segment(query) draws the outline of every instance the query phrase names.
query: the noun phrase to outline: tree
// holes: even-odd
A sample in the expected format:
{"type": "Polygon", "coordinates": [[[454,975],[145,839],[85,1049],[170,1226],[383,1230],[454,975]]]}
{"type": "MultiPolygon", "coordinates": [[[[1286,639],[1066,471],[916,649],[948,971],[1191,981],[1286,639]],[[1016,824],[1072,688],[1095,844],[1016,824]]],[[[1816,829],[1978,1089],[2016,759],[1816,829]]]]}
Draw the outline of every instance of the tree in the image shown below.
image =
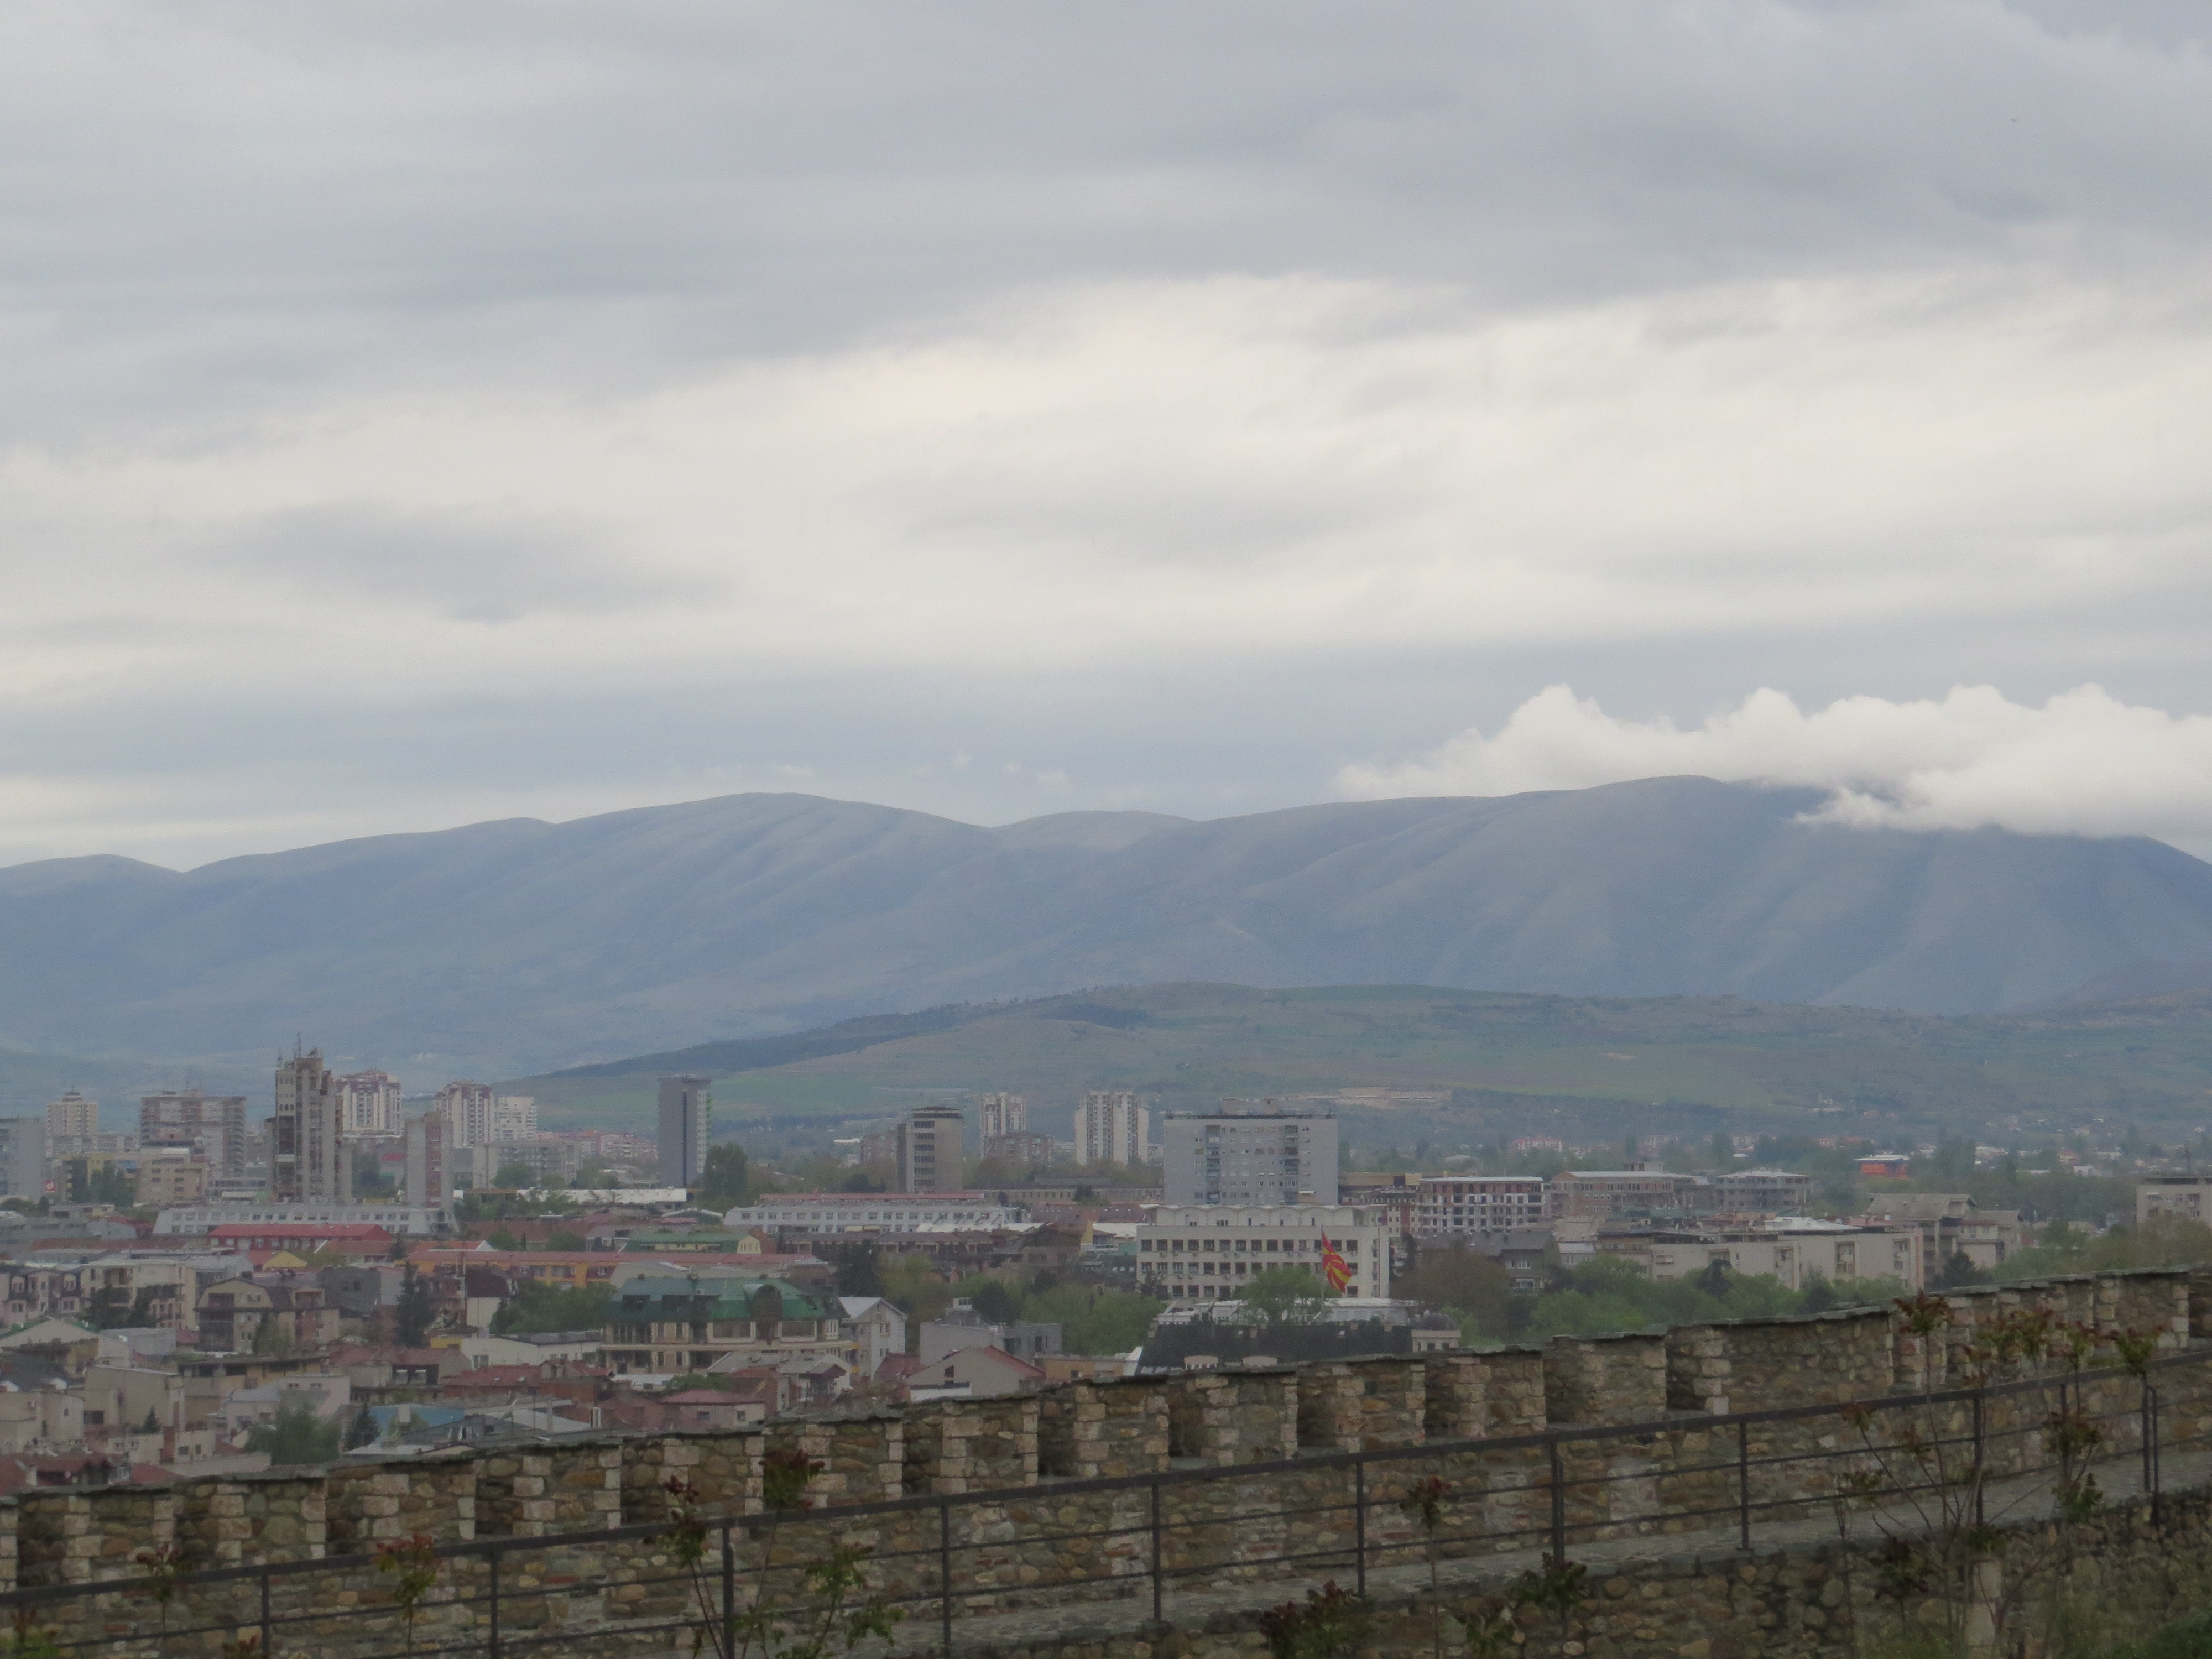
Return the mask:
{"type": "Polygon", "coordinates": [[[292,1335],[272,1311],[262,1315],[252,1340],[251,1352],[258,1356],[282,1357],[294,1352],[295,1344],[292,1335]]]}
{"type": "Polygon", "coordinates": [[[580,1252],[587,1249],[587,1241],[583,1234],[572,1229],[555,1229],[549,1233],[545,1247],[548,1250],[567,1252],[580,1252]]]}
{"type": "Polygon", "coordinates": [[[698,1202],[708,1207],[730,1208],[743,1203],[749,1190],[749,1160],[744,1149],[734,1141],[724,1141],[708,1147],[697,1194],[698,1202]]]}
{"type": "Polygon", "coordinates": [[[87,1304],[83,1316],[85,1322],[98,1330],[126,1328],[131,1323],[131,1297],[130,1291],[120,1286],[108,1286],[97,1291],[87,1304]]]}
{"type": "Polygon", "coordinates": [[[836,1268],[836,1289],[841,1297],[883,1297],[885,1293],[885,1285],[875,1248],[869,1246],[843,1256],[836,1268]]]}
{"type": "Polygon", "coordinates": [[[248,1451],[267,1453],[273,1464],[313,1464],[330,1462],[339,1454],[341,1436],[337,1424],[325,1422],[304,1402],[289,1399],[282,1404],[274,1421],[249,1429],[245,1446],[248,1451]]]}
{"type": "Polygon", "coordinates": [[[574,1287],[528,1281],[495,1312],[490,1327],[495,1334],[523,1334],[603,1328],[611,1322],[613,1301],[612,1291],[605,1284],[574,1287]]]}
{"type": "Polygon", "coordinates": [[[422,1346],[438,1312],[435,1289],[429,1277],[410,1270],[405,1275],[394,1312],[394,1326],[400,1346],[411,1349],[422,1346]]]}
{"type": "Polygon", "coordinates": [[[346,1430],[343,1443],[345,1449],[350,1449],[374,1443],[380,1438],[380,1429],[367,1403],[364,1400],[358,1407],[346,1430]]]}
{"type": "Polygon", "coordinates": [[[1481,1335],[1498,1340],[1514,1335],[1526,1313],[1525,1300],[1514,1297],[1510,1274],[1496,1260],[1456,1240],[1445,1249],[1424,1249],[1413,1269],[1394,1279],[1393,1294],[1452,1312],[1472,1322],[1481,1335]]]}
{"type": "Polygon", "coordinates": [[[504,1188],[515,1189],[533,1188],[540,1183],[538,1171],[531,1164],[519,1161],[511,1161],[500,1165],[494,1176],[493,1185],[504,1188]]]}
{"type": "Polygon", "coordinates": [[[1267,1325],[1316,1322],[1322,1316],[1332,1294],[1325,1282],[1310,1269],[1301,1266],[1282,1266],[1265,1269],[1239,1287],[1237,1299],[1243,1309],[1260,1314],[1267,1325]]]}
{"type": "Polygon", "coordinates": [[[969,1298],[975,1311],[993,1324],[1011,1324],[1019,1321],[1022,1315],[1021,1297],[1001,1279],[987,1279],[969,1287],[969,1298]]]}

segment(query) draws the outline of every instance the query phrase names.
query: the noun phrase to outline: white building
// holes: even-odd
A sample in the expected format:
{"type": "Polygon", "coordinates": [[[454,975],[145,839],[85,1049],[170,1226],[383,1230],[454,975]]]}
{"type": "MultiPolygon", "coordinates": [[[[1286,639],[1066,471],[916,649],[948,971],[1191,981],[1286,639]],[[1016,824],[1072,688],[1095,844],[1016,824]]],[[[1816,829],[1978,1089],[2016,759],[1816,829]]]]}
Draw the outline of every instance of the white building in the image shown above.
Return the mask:
{"type": "Polygon", "coordinates": [[[336,1077],[334,1085],[344,1131],[349,1137],[395,1136],[402,1133],[402,1088],[398,1079],[386,1071],[372,1070],[336,1077]]]}
{"type": "Polygon", "coordinates": [[[770,1194],[726,1212],[725,1225],[733,1229],[788,1229],[825,1233],[854,1231],[900,1233],[995,1230],[1021,1225],[1025,1212],[980,1192],[941,1192],[921,1194],[770,1194]]]}
{"type": "Polygon", "coordinates": [[[2201,1223],[2212,1222],[2212,1176],[2154,1175],[2140,1177],[2137,1188],[2137,1222],[2140,1226],[2161,1215],[2201,1223]]]}
{"type": "Polygon", "coordinates": [[[1163,1122],[1163,1197],[1168,1204],[1289,1205],[1328,1203],[1340,1191],[1338,1125],[1327,1112],[1278,1109],[1273,1102],[1249,1103],[1226,1102],[1219,1115],[1170,1115],[1163,1122]]]}
{"type": "Polygon", "coordinates": [[[5,1182],[5,1194],[39,1200],[46,1196],[46,1121],[41,1117],[0,1118],[0,1182],[5,1182]]]}
{"type": "Polygon", "coordinates": [[[529,1140],[539,1134],[538,1110],[534,1097],[506,1095],[495,1097],[490,1115],[490,1139],[496,1141],[529,1140]]]}
{"type": "Polygon", "coordinates": [[[980,1135],[984,1143],[1007,1135],[1025,1133],[1028,1130],[1026,1100],[1023,1096],[1002,1092],[982,1094],[978,1097],[980,1135]]]}
{"type": "Polygon", "coordinates": [[[1413,1231],[1421,1237],[1461,1233],[1490,1233],[1534,1227],[1546,1215],[1545,1182],[1540,1176],[1454,1175],[1422,1177],[1414,1199],[1413,1231]]]}
{"type": "Polygon", "coordinates": [[[325,1203],[249,1200],[173,1207],[159,1212],[154,1233],[158,1237],[205,1234],[216,1226],[246,1223],[267,1223],[326,1225],[375,1225],[396,1235],[429,1237],[451,1232],[453,1218],[451,1205],[417,1205],[404,1201],[328,1202],[325,1203]]]}
{"type": "Polygon", "coordinates": [[[863,1378],[874,1378],[886,1358],[906,1352],[907,1318],[896,1304],[881,1297],[848,1297],[840,1298],[845,1315],[842,1329],[851,1341],[855,1374],[863,1378]]]}
{"type": "Polygon", "coordinates": [[[494,1091],[489,1085],[465,1080],[448,1082],[434,1097],[434,1110],[446,1119],[448,1126],[447,1144],[450,1150],[470,1147],[491,1140],[494,1091]]]}
{"type": "Polygon", "coordinates": [[[1711,1179],[1712,1194],[1717,1208],[1725,1212],[1804,1215],[1811,1207],[1816,1182],[1813,1176],[1784,1170],[1764,1168],[1722,1172],[1711,1179]]]}
{"type": "Polygon", "coordinates": [[[1087,1092],[1074,1117],[1074,1157],[1079,1164],[1111,1163],[1139,1166],[1150,1161],[1150,1113],[1133,1091],[1094,1091],[1087,1092]]]}
{"type": "Polygon", "coordinates": [[[1145,1292],[1181,1302],[1236,1299],[1241,1286],[1255,1274],[1277,1267],[1304,1267],[1322,1276],[1324,1245],[1333,1243],[1353,1273],[1346,1295],[1386,1298],[1389,1293],[1389,1224],[1381,1212],[1361,1206],[1308,1204],[1255,1206],[1163,1204],[1138,1231],[1138,1280],[1145,1292]]]}

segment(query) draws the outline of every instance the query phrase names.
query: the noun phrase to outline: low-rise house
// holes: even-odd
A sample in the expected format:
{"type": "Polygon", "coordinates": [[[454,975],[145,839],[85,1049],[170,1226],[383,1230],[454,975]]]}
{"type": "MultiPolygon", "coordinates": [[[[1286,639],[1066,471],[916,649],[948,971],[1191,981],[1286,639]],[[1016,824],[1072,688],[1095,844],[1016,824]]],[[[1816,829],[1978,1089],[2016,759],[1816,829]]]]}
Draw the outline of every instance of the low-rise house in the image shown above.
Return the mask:
{"type": "Polygon", "coordinates": [[[1921,1238],[1920,1282],[1933,1285],[1942,1281],[1948,1259],[1954,1254],[1962,1255],[1978,1270],[1991,1270],[2021,1248],[2022,1236],[2018,1211],[1981,1209],[1967,1194],[1896,1193],[1881,1194],[1869,1203],[1863,1223],[1904,1224],[1917,1231],[1921,1238]]]}
{"type": "Polygon", "coordinates": [[[1043,1365],[1008,1353],[993,1346],[964,1348],[937,1362],[925,1363],[907,1378],[906,1388],[909,1398],[926,1392],[942,1397],[945,1391],[955,1391],[968,1397],[991,1397],[1040,1387],[1048,1380],[1043,1365]]]}
{"type": "Polygon", "coordinates": [[[596,1363],[602,1352],[604,1333],[599,1329],[579,1331],[522,1334],[505,1335],[477,1334],[463,1337],[452,1344],[471,1366],[502,1365],[549,1366],[557,1362],[574,1365],[596,1363]]]}
{"type": "Polygon", "coordinates": [[[1061,1328],[1056,1322],[993,1322],[976,1311],[968,1300],[956,1300],[939,1319],[923,1323],[919,1336],[920,1358],[927,1365],[968,1347],[993,1346],[1007,1353],[1034,1361],[1061,1351],[1061,1328]]]}
{"type": "Polygon", "coordinates": [[[731,1430],[763,1420],[767,1413],[758,1400],[750,1400],[715,1389],[693,1389],[663,1396],[661,1401],[667,1413],[665,1426],[675,1429],[731,1430]]]}
{"type": "Polygon", "coordinates": [[[842,1330],[842,1307],[834,1297],[810,1293],[787,1281],[696,1276],[635,1279],[623,1286],[605,1339],[605,1357],[613,1371],[672,1375],[707,1371],[732,1354],[747,1355],[746,1363],[773,1363],[796,1352],[842,1359],[847,1343],[842,1330]]]}
{"type": "Polygon", "coordinates": [[[319,1349],[337,1340],[339,1312],[326,1303],[321,1285],[301,1280],[270,1282],[241,1277],[219,1280],[199,1292],[197,1321],[202,1348],[230,1352],[253,1347],[265,1328],[274,1329],[276,1344],[298,1350],[319,1349]]]}
{"type": "Polygon", "coordinates": [[[72,1377],[80,1377],[99,1352],[100,1332],[75,1319],[51,1316],[34,1318],[0,1334],[0,1353],[17,1353],[40,1357],[52,1361],[72,1377]]]}
{"type": "Polygon", "coordinates": [[[0,1452],[14,1454],[58,1450],[81,1446],[83,1439],[83,1395],[73,1384],[74,1380],[52,1359],[22,1353],[0,1354],[0,1452]]]}
{"type": "Polygon", "coordinates": [[[324,1421],[343,1421],[350,1414],[353,1401],[349,1379],[341,1373],[325,1372],[289,1375],[262,1385],[235,1390],[225,1396],[210,1417],[210,1424],[227,1440],[240,1443],[250,1428],[275,1421],[285,1407],[304,1405],[324,1421]]]}
{"type": "Polygon", "coordinates": [[[867,1378],[876,1375],[886,1356],[905,1351],[907,1345],[907,1319],[896,1304],[882,1297],[848,1297],[840,1298],[854,1373],[867,1378]]]}

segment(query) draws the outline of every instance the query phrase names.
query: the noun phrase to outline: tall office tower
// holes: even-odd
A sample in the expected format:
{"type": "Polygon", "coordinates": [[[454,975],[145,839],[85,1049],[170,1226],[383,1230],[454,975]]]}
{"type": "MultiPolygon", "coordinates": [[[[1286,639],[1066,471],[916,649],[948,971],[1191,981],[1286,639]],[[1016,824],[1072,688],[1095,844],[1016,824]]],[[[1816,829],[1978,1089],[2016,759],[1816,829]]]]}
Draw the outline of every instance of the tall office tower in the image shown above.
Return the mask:
{"type": "Polygon", "coordinates": [[[374,1070],[337,1077],[335,1085],[343,1117],[345,1131],[349,1137],[398,1135],[403,1129],[402,1089],[398,1079],[385,1071],[374,1070]]]}
{"type": "Polygon", "coordinates": [[[333,1077],[316,1049],[278,1061],[275,1082],[276,1114],[271,1121],[270,1189],[276,1200],[297,1202],[349,1202],[352,1198],[352,1170],[333,1077]]]}
{"type": "Polygon", "coordinates": [[[5,1181],[5,1195],[37,1200],[46,1197],[46,1121],[35,1117],[0,1118],[0,1181],[5,1181]]]}
{"type": "Polygon", "coordinates": [[[1022,1096],[1000,1092],[979,1096],[980,1121],[979,1131],[981,1139],[987,1143],[1004,1136],[1025,1133],[1028,1128],[1025,1097],[1022,1096]]]}
{"type": "Polygon", "coordinates": [[[917,1107],[896,1128],[902,1189],[908,1192],[952,1192],[964,1189],[964,1116],[957,1107],[939,1104],[917,1107]]]}
{"type": "Polygon", "coordinates": [[[49,1146],[87,1144],[77,1150],[90,1150],[89,1142],[99,1132],[99,1102],[85,1098],[79,1091],[72,1088],[46,1105],[45,1122],[46,1136],[49,1146]]]}
{"type": "Polygon", "coordinates": [[[1292,1205],[1334,1202],[1339,1191],[1338,1126],[1330,1114],[1278,1109],[1272,1100],[1255,1103],[1225,1101],[1221,1115],[1171,1115],[1164,1121],[1164,1201],[1168,1204],[1292,1205]]]}
{"type": "Polygon", "coordinates": [[[487,1144],[496,1138],[493,1132],[494,1093],[489,1085],[467,1081],[457,1081],[447,1084],[434,1097],[434,1109],[447,1119],[448,1125],[447,1146],[453,1150],[487,1144]]]}
{"type": "Polygon", "coordinates": [[[695,1074],[662,1076],[659,1090],[659,1177],[663,1187],[690,1188],[700,1183],[712,1134],[713,1110],[709,1077],[695,1074]]]}
{"type": "Polygon", "coordinates": [[[416,1206],[441,1206],[452,1200],[453,1185],[447,1149],[448,1121],[443,1115],[435,1110],[406,1121],[404,1127],[404,1193],[407,1203],[416,1206]]]}
{"type": "Polygon", "coordinates": [[[225,1179],[241,1176],[247,1160],[246,1098],[243,1096],[207,1096],[196,1088],[166,1091],[141,1097],[140,1139],[142,1146],[188,1146],[208,1164],[211,1174],[225,1179]]]}
{"type": "Polygon", "coordinates": [[[1140,1165],[1149,1161],[1149,1111],[1132,1091],[1093,1091],[1087,1093],[1074,1118],[1075,1160],[1079,1164],[1112,1163],[1140,1165]]]}
{"type": "Polygon", "coordinates": [[[498,1096],[494,1098],[490,1115],[491,1139],[499,1141],[531,1140],[538,1134],[538,1114],[534,1097],[523,1096],[498,1096]]]}

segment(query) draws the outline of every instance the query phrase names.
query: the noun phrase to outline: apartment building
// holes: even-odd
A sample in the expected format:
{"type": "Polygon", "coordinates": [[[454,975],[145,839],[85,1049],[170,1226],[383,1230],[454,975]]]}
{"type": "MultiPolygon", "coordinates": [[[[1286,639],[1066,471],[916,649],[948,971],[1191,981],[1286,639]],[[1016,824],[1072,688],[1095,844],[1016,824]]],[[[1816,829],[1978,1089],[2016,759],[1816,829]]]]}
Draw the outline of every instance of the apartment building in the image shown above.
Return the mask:
{"type": "Polygon", "coordinates": [[[1638,1164],[1620,1170],[1565,1170],[1549,1184],[1549,1216],[1553,1218],[1603,1217],[1633,1209],[1660,1210],[1691,1207],[1711,1207],[1701,1176],[1669,1173],[1655,1164],[1638,1164]]]}
{"type": "Polygon", "coordinates": [[[659,1083],[658,1115],[658,1177],[663,1186],[690,1188],[701,1183],[713,1133],[713,1104],[710,1077],[696,1074],[663,1075],[659,1083]]]}
{"type": "Polygon", "coordinates": [[[668,1276],[636,1278],[622,1285],[604,1340],[605,1360],[617,1374],[705,1372],[720,1364],[775,1364],[799,1356],[819,1357],[849,1364],[849,1344],[842,1329],[844,1311],[839,1299],[826,1293],[817,1296],[783,1280],[668,1276]]]}
{"type": "Polygon", "coordinates": [[[206,1196],[210,1178],[210,1166],[188,1146],[143,1148],[137,1161],[137,1202],[142,1206],[164,1207],[198,1203],[206,1196]]]}
{"type": "Polygon", "coordinates": [[[73,1088],[47,1104],[44,1114],[48,1158],[61,1158],[100,1150],[94,1143],[99,1134],[99,1102],[85,1097],[73,1088]]]}
{"type": "Polygon", "coordinates": [[[1027,1133],[1029,1127],[1025,1097],[1003,1092],[993,1092],[978,1096],[978,1120],[980,1138],[986,1143],[1003,1137],[1027,1133]]]}
{"type": "Polygon", "coordinates": [[[1414,1200],[1414,1232],[1424,1237],[1455,1234],[1499,1232],[1536,1226],[1547,1216],[1546,1182],[1538,1176],[1449,1175],[1421,1177],[1414,1200]]]}
{"type": "Polygon", "coordinates": [[[2139,1178],[2136,1194],[2136,1219],[2139,1226],[2163,1216],[2198,1223],[2212,1223],[2212,1176],[2153,1174],[2139,1178]]]}
{"type": "Polygon", "coordinates": [[[404,1156],[403,1190],[410,1203],[444,1206],[451,1200],[453,1187],[448,1139],[450,1126],[445,1115],[434,1111],[407,1121],[403,1130],[404,1156]]]}
{"type": "Polygon", "coordinates": [[[1163,1122],[1163,1198],[1170,1205],[1223,1204],[1246,1206],[1329,1204],[1340,1192],[1338,1127],[1334,1116],[1323,1111],[1279,1109],[1268,1102],[1224,1102],[1222,1113],[1209,1115],[1170,1114],[1163,1122]]]}
{"type": "Polygon", "coordinates": [[[352,1170],[333,1079],[318,1048],[278,1060],[275,1082],[276,1114],[271,1121],[270,1192],[278,1201],[345,1203],[352,1199],[352,1170]]]}
{"type": "Polygon", "coordinates": [[[0,1118],[0,1181],[5,1181],[5,1195],[36,1200],[46,1197],[46,1121],[44,1117],[0,1118]]]}
{"type": "Polygon", "coordinates": [[[1947,1259],[1954,1253],[1962,1255],[1978,1268],[1992,1269],[2021,1247],[2022,1236],[2018,1211],[1982,1209],[1966,1194],[1899,1193],[1881,1194],[1869,1205],[1862,1222],[1905,1224],[1917,1230],[1921,1240],[1920,1271],[1924,1283],[1940,1281],[1947,1259]]]}
{"type": "Polygon", "coordinates": [[[726,1212],[724,1223],[728,1228],[818,1233],[859,1232],[908,1233],[996,1231],[1020,1225],[1025,1217],[1019,1208],[1000,1202],[995,1195],[975,1191],[923,1194],[770,1194],[726,1212]]]}
{"type": "Polygon", "coordinates": [[[964,1182],[964,1117],[958,1109],[949,1105],[933,1104],[915,1108],[897,1127],[896,1146],[902,1189],[908,1194],[954,1192],[962,1188],[964,1182]]]}
{"type": "Polygon", "coordinates": [[[1150,1113],[1137,1094],[1130,1091],[1090,1091],[1077,1110],[1073,1122],[1074,1157],[1079,1164],[1109,1163],[1140,1166],[1150,1161],[1150,1113]]]}
{"type": "Polygon", "coordinates": [[[1598,1235],[1597,1253],[1633,1261],[1658,1280],[1691,1278],[1705,1272],[1717,1260],[1734,1273],[1773,1277],[1790,1291],[1806,1288],[1815,1277],[1832,1282],[1861,1279],[1893,1279],[1915,1291],[1925,1284],[1917,1229],[1905,1224],[1893,1226],[1805,1221],[1785,1229],[1652,1230],[1598,1235]]]}
{"type": "Polygon", "coordinates": [[[193,1088],[164,1091],[141,1097],[138,1140],[143,1146],[185,1146],[205,1162],[216,1179],[235,1179],[242,1175],[246,1161],[249,1136],[245,1096],[210,1096],[193,1088]]]}
{"type": "Polygon", "coordinates": [[[1389,1224],[1378,1212],[1358,1206],[1301,1204],[1255,1206],[1165,1203],[1137,1233],[1137,1279],[1146,1293],[1179,1302],[1233,1300],[1254,1275],[1276,1267],[1302,1267],[1321,1276],[1325,1245],[1333,1243],[1353,1273],[1348,1296],[1382,1297],[1389,1295],[1389,1224]]]}
{"type": "Polygon", "coordinates": [[[397,1136],[402,1132],[402,1089],[398,1079],[382,1070],[371,1070],[337,1077],[334,1085],[346,1134],[350,1138],[397,1136]]]}
{"type": "Polygon", "coordinates": [[[1811,1207],[1816,1182],[1812,1176],[1779,1170],[1756,1169],[1721,1173],[1711,1178],[1713,1207],[1727,1212],[1805,1215],[1811,1207]]]}

